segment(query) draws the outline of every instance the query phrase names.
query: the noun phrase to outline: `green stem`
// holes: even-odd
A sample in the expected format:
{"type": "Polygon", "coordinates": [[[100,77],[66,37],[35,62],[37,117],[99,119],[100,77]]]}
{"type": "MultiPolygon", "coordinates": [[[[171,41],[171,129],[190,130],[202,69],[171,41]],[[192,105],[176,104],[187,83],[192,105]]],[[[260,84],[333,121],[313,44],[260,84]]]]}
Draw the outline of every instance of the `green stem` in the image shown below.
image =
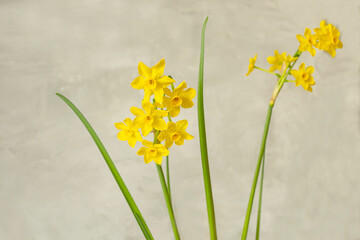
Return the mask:
{"type": "Polygon", "coordinates": [[[261,213],[262,205],[262,198],[263,186],[264,174],[265,156],[265,148],[264,151],[262,163],[261,176],[260,182],[259,197],[258,210],[257,221],[256,236],[256,240],[259,240],[260,232],[261,213]]]}
{"type": "Polygon", "coordinates": [[[167,182],[166,180],[168,192],[170,200],[171,202],[171,195],[170,182],[169,163],[169,156],[170,155],[166,156],[166,170],[167,182]]]}
{"type": "Polygon", "coordinates": [[[242,237],[241,240],[246,240],[247,236],[250,219],[252,208],[255,192],[259,173],[266,144],[266,141],[268,133],[271,117],[273,106],[273,104],[269,104],[266,120],[264,128],[260,150],[258,158],[258,161],[253,180],[250,196],[249,200],[243,229],[242,233],[242,237]]]}
{"type": "Polygon", "coordinates": [[[78,109],[72,102],[62,95],[58,93],[55,94],[60,97],[75,113],[84,125],[90,134],[97,146],[106,162],[122,193],[125,198],[139,225],[144,235],[147,240],[152,240],[154,239],[149,229],[136,204],[118,171],[107,151],[101,141],[92,127],[88,121],[78,109]]]}
{"type": "Polygon", "coordinates": [[[266,70],[256,66],[254,66],[254,68],[268,73],[275,75],[278,77],[281,77],[281,75],[270,71],[268,70],[266,70]]]}
{"type": "MultiPolygon", "coordinates": [[[[168,211],[170,219],[174,234],[174,236],[176,240],[180,240],[180,237],[176,222],[175,218],[171,201],[171,196],[170,198],[169,190],[165,181],[164,172],[163,174],[162,166],[157,164],[155,164],[157,168],[157,170],[163,193],[166,204],[168,211]]],[[[159,142],[157,138],[159,131],[156,131],[154,135],[154,144],[158,144],[159,142]]]]}
{"type": "MultiPolygon", "coordinates": [[[[169,156],[166,156],[166,167],[167,179],[167,183],[168,191],[170,199],[171,201],[171,195],[170,182],[169,163],[169,156]]],[[[172,122],[172,120],[169,113],[168,114],[168,118],[169,122],[172,122]]]]}
{"type": "Polygon", "coordinates": [[[164,176],[163,171],[161,165],[156,164],[157,169],[159,177],[161,184],[164,197],[167,207],[169,215],[173,230],[175,239],[178,240],[180,240],[180,236],[178,230],[172,206],[170,196],[169,198],[168,190],[166,185],[164,176]]]}
{"type": "Polygon", "coordinates": [[[199,71],[198,94],[197,92],[198,100],[198,111],[199,133],[200,145],[202,164],[204,182],[206,198],[208,216],[210,235],[211,240],[217,240],[216,226],[214,206],[212,193],[210,173],[208,158],[206,136],[205,119],[204,114],[203,91],[203,85],[204,63],[204,45],[205,31],[208,18],[206,18],[203,25],[201,37],[201,45],[200,62],[199,71]]]}

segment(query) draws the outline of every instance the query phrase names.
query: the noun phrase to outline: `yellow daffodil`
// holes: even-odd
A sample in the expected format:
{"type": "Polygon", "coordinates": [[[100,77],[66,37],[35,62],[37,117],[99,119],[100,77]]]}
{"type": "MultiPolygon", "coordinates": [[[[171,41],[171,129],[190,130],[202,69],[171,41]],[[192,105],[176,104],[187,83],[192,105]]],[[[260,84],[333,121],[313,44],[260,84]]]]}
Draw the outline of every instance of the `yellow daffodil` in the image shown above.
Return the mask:
{"type": "Polygon", "coordinates": [[[173,122],[168,122],[168,125],[166,130],[161,132],[158,136],[158,139],[161,143],[164,139],[165,141],[165,147],[169,149],[172,145],[174,141],[176,145],[183,145],[184,143],[184,139],[186,140],[190,140],[194,138],[193,136],[186,132],[186,127],[187,129],[188,124],[187,120],[181,120],[175,123],[173,122]]]}
{"type": "Polygon", "coordinates": [[[176,81],[167,76],[163,76],[165,65],[165,60],[161,59],[156,65],[150,68],[143,63],[139,61],[138,70],[139,76],[132,81],[131,86],[136,89],[144,89],[145,93],[145,100],[149,100],[151,95],[154,94],[155,96],[155,101],[161,103],[163,102],[164,88],[165,88],[172,83],[176,81]]]}
{"type": "Polygon", "coordinates": [[[142,105],[143,110],[136,107],[131,107],[130,111],[137,117],[134,120],[134,124],[136,128],[141,128],[143,136],[147,136],[153,129],[160,130],[165,130],[166,128],[166,122],[162,118],[167,116],[168,112],[164,110],[156,110],[153,105],[148,101],[143,100],[142,105]]]}
{"type": "Polygon", "coordinates": [[[255,66],[255,64],[257,57],[257,53],[254,58],[250,58],[249,61],[248,71],[246,75],[247,76],[252,72],[255,66]]]}
{"type": "Polygon", "coordinates": [[[340,33],[336,27],[331,24],[325,24],[327,23],[323,20],[320,24],[320,28],[315,28],[314,31],[316,33],[318,40],[319,38],[318,48],[327,52],[333,57],[337,54],[335,49],[340,49],[344,46],[340,40],[339,41],[340,33]]]}
{"type": "Polygon", "coordinates": [[[299,50],[303,52],[306,51],[307,51],[313,56],[315,56],[316,52],[316,50],[312,47],[317,47],[317,36],[311,34],[311,30],[308,28],[305,29],[304,38],[303,36],[299,34],[296,36],[298,40],[300,43],[299,50]]]}
{"type": "Polygon", "coordinates": [[[150,163],[148,162],[154,161],[156,164],[161,165],[163,156],[168,156],[169,154],[169,150],[165,148],[162,144],[154,144],[151,142],[143,139],[142,144],[146,147],[142,147],[138,150],[137,154],[141,156],[144,156],[144,159],[145,163],[150,163]]]}
{"type": "Polygon", "coordinates": [[[164,89],[165,96],[163,101],[163,105],[160,107],[166,107],[167,111],[169,111],[169,115],[172,117],[176,117],[179,114],[180,110],[180,106],[183,108],[191,108],[194,104],[192,100],[196,95],[196,90],[192,88],[185,89],[187,86],[185,82],[186,81],[182,81],[178,87],[176,87],[172,92],[169,88],[164,89]]]}
{"type": "Polygon", "coordinates": [[[126,118],[124,121],[124,123],[120,122],[121,123],[115,123],[115,126],[116,128],[121,130],[118,134],[117,136],[119,140],[126,141],[128,141],[129,144],[133,149],[137,141],[142,141],[142,138],[139,131],[138,132],[138,128],[135,127],[133,122],[130,118],[126,118]]]}
{"type": "Polygon", "coordinates": [[[295,86],[297,86],[302,85],[305,90],[312,92],[312,85],[315,85],[315,82],[312,76],[311,75],[314,71],[314,67],[310,66],[305,69],[305,65],[306,64],[302,63],[299,68],[299,70],[292,70],[290,71],[291,75],[295,77],[295,86]]]}
{"type": "Polygon", "coordinates": [[[276,49],[274,52],[274,56],[269,56],[267,59],[268,63],[272,65],[269,70],[272,72],[276,71],[274,70],[279,70],[280,73],[282,73],[290,63],[296,60],[296,58],[295,58],[290,55],[286,56],[286,52],[284,52],[280,55],[278,51],[276,49]]]}
{"type": "Polygon", "coordinates": [[[274,52],[274,55],[276,56],[269,56],[267,59],[268,63],[272,65],[269,70],[269,71],[274,72],[275,70],[279,70],[280,71],[285,60],[286,54],[286,52],[285,52],[280,55],[276,49],[274,52]]]}

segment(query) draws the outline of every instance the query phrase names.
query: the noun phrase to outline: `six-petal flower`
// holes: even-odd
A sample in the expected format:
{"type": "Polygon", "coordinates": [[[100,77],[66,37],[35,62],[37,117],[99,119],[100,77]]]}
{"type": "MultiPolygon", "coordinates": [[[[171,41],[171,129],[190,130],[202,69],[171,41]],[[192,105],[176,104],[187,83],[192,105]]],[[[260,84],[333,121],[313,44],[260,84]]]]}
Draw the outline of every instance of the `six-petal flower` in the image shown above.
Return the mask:
{"type": "Polygon", "coordinates": [[[143,136],[147,136],[153,129],[159,130],[163,130],[166,129],[166,123],[163,118],[167,116],[168,112],[164,110],[156,110],[154,106],[148,101],[144,100],[142,103],[143,110],[139,108],[135,107],[131,107],[130,110],[136,117],[134,120],[134,124],[136,128],[141,128],[143,136]]]}
{"type": "Polygon", "coordinates": [[[327,52],[333,57],[336,55],[336,49],[340,48],[340,50],[343,46],[343,45],[339,38],[340,37],[340,33],[336,27],[331,24],[327,24],[323,19],[320,23],[320,28],[315,28],[314,31],[319,41],[318,44],[318,48],[327,52]]]}
{"type": "Polygon", "coordinates": [[[144,159],[145,163],[149,163],[153,160],[156,164],[161,165],[162,161],[162,158],[169,155],[169,150],[166,148],[161,144],[154,144],[151,142],[143,139],[142,144],[146,147],[142,147],[138,150],[137,154],[141,156],[144,156],[144,159]]]}
{"type": "Polygon", "coordinates": [[[165,95],[164,100],[162,107],[166,107],[167,111],[169,111],[169,115],[172,117],[176,117],[179,114],[180,110],[180,106],[183,108],[191,108],[194,104],[192,100],[196,95],[196,90],[192,88],[185,89],[187,86],[185,82],[186,81],[182,81],[178,87],[176,87],[172,92],[170,89],[166,88],[164,90],[165,95]]]}
{"type": "Polygon", "coordinates": [[[297,86],[302,85],[305,90],[312,92],[312,85],[316,85],[315,84],[314,78],[310,75],[314,72],[314,67],[310,66],[306,68],[304,63],[302,63],[299,68],[299,70],[292,70],[290,71],[291,75],[295,77],[295,86],[297,86]]]}
{"type": "Polygon", "coordinates": [[[137,141],[142,141],[142,138],[139,131],[138,132],[138,128],[135,127],[133,122],[130,118],[126,118],[124,121],[124,123],[120,122],[121,123],[115,123],[115,126],[116,128],[121,130],[118,134],[117,136],[119,140],[126,141],[128,141],[129,144],[133,149],[137,141]]]}
{"type": "Polygon", "coordinates": [[[150,68],[143,63],[139,61],[138,70],[139,76],[132,81],[131,86],[136,89],[144,89],[145,93],[144,99],[149,101],[152,94],[154,94],[156,102],[161,103],[163,102],[164,88],[165,88],[172,83],[176,81],[167,76],[163,76],[165,65],[165,60],[161,59],[156,65],[150,68]]]}
{"type": "Polygon", "coordinates": [[[170,148],[175,141],[176,146],[177,145],[183,145],[184,143],[184,139],[186,140],[190,140],[194,138],[193,136],[186,132],[186,129],[188,125],[188,121],[186,120],[181,120],[175,123],[173,122],[168,122],[167,129],[163,131],[158,135],[157,139],[161,142],[165,139],[165,146],[166,148],[170,148]]]}

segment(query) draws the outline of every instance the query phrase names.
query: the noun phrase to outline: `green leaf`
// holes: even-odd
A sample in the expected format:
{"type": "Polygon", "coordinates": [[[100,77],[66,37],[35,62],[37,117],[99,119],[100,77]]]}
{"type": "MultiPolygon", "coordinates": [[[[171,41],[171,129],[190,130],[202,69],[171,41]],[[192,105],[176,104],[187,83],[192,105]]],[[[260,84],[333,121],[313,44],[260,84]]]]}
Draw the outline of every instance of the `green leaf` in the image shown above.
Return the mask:
{"type": "Polygon", "coordinates": [[[84,125],[88,131],[95,142],[102,155],[105,160],[119,187],[124,196],[140,227],[146,239],[153,240],[151,233],[136,204],[130,193],[113,162],[104,146],[94,130],[90,124],[80,111],[76,107],[72,102],[62,95],[58,93],[55,94],[60,97],[75,113],[84,125]]]}
{"type": "Polygon", "coordinates": [[[204,22],[202,30],[201,39],[201,43],[200,62],[199,69],[198,90],[197,94],[198,114],[198,118],[199,134],[201,155],[203,174],[205,190],[207,207],[210,235],[211,240],[217,240],[216,226],[214,206],[212,193],[210,173],[207,148],[206,134],[205,119],[204,114],[203,91],[204,64],[204,51],[205,35],[205,31],[208,19],[208,16],[204,22]]]}

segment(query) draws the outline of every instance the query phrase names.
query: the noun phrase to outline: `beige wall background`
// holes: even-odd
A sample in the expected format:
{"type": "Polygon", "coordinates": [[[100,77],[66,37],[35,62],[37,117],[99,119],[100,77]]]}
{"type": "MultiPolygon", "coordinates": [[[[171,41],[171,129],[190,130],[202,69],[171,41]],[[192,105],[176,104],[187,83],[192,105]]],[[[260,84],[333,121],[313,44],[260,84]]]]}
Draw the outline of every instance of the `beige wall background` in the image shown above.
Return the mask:
{"type": "MultiPolygon", "coordinates": [[[[143,92],[130,88],[130,83],[137,75],[137,67],[139,60],[152,67],[162,58],[166,59],[165,73],[171,75],[179,82],[185,80],[190,87],[197,88],[201,28],[204,18],[209,15],[206,41],[204,94],[210,163],[219,239],[239,239],[255,167],[268,104],[275,82],[270,75],[257,71],[245,78],[249,58],[258,53],[258,65],[268,69],[266,58],[276,50],[293,54],[299,45],[295,34],[303,34],[305,27],[316,28],[323,18],[339,28],[344,46],[334,58],[321,51],[313,58],[306,52],[300,60],[315,67],[314,77],[316,82],[313,94],[291,84],[285,85],[275,106],[269,134],[267,151],[261,238],[277,240],[343,240],[360,240],[359,182],[360,178],[359,51],[360,5],[358,1],[313,0],[295,1],[282,0],[254,1],[167,1],[163,0],[147,1],[112,0],[44,1],[1,0],[0,5],[0,132],[0,239],[14,240],[115,239],[144,239],[121,193],[90,136],[77,118],[54,93],[59,92],[71,99],[85,115],[98,133],[134,197],[156,239],[173,239],[171,227],[154,163],[146,165],[136,152],[140,145],[134,150],[116,138],[117,132],[113,124],[133,115],[129,111],[131,106],[139,106],[143,92]]],[[[184,146],[171,149],[171,181],[174,206],[179,228],[183,239],[209,239],[206,209],[198,137],[196,107],[183,111],[177,120],[189,119],[188,131],[195,136],[194,140],[186,142],[184,146]]],[[[255,217],[252,217],[249,239],[254,239],[255,217]]]]}

